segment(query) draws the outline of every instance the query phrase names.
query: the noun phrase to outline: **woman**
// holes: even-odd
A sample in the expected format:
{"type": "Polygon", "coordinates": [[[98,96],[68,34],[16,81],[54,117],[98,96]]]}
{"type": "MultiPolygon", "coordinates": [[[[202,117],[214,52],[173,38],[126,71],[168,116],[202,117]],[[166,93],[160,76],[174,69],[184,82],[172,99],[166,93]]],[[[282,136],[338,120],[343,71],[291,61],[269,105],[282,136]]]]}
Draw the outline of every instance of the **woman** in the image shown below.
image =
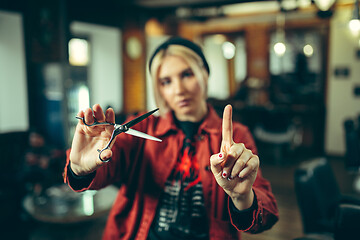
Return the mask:
{"type": "MultiPolygon", "coordinates": [[[[223,121],[218,117],[213,108],[206,103],[207,81],[210,70],[206,60],[199,46],[183,38],[171,38],[156,49],[149,63],[150,72],[153,78],[156,101],[161,111],[160,117],[152,116],[136,125],[135,129],[161,139],[161,143],[142,139],[124,134],[119,134],[112,148],[101,153],[100,160],[96,149],[102,149],[109,141],[113,127],[109,126],[86,127],[81,120],[76,129],[71,149],[68,150],[67,165],[65,169],[65,180],[76,192],[88,189],[99,189],[115,182],[122,184],[110,214],[104,234],[104,239],[241,239],[239,232],[244,231],[254,233],[269,229],[278,219],[277,206],[268,181],[263,178],[260,170],[256,147],[248,129],[239,123],[232,123],[232,109],[230,105],[224,109],[223,121]]],[[[94,117],[99,121],[115,122],[114,111],[108,108],[105,113],[98,104],[93,107],[79,112],[78,116],[83,117],[88,124],[94,123],[94,117]]]]}

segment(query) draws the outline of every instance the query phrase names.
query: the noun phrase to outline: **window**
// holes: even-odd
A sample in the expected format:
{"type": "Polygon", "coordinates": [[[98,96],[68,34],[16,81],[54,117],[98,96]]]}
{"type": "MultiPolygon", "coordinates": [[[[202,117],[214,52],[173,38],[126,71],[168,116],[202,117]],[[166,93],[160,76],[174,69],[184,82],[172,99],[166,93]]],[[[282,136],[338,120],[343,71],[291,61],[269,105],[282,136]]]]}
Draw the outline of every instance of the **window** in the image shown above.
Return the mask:
{"type": "Polygon", "coordinates": [[[322,73],[326,71],[323,70],[323,46],[327,46],[324,43],[323,37],[320,31],[316,29],[303,29],[299,30],[286,30],[285,39],[284,43],[286,48],[285,52],[282,54],[277,53],[274,47],[278,41],[278,37],[276,32],[271,33],[270,42],[270,59],[269,63],[271,78],[271,101],[277,103],[303,103],[311,101],[321,101],[323,93],[323,85],[324,77],[322,73]]]}

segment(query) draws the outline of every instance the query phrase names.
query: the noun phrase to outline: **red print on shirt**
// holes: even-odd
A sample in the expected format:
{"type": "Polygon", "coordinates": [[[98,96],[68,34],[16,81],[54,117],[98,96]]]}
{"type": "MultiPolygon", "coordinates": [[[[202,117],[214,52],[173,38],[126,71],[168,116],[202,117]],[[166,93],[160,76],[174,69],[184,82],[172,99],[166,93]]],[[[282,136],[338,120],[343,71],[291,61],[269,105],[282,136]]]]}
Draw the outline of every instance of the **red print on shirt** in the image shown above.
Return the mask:
{"type": "Polygon", "coordinates": [[[181,178],[182,181],[188,180],[190,182],[189,183],[184,190],[186,191],[192,187],[200,182],[199,165],[194,154],[191,152],[189,147],[187,147],[184,151],[184,152],[182,156],[178,162],[177,162],[175,170],[175,176],[179,174],[181,178]]]}

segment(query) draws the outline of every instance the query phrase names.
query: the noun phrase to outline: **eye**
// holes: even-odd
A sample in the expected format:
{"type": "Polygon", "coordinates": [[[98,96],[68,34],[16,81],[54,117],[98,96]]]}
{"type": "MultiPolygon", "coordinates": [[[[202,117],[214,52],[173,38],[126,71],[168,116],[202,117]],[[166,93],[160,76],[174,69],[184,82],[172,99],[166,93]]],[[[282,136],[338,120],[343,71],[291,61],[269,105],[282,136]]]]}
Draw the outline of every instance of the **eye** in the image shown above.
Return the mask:
{"type": "Polygon", "coordinates": [[[171,82],[172,81],[168,78],[163,78],[159,79],[159,81],[161,86],[169,85],[171,82]]]}
{"type": "Polygon", "coordinates": [[[186,70],[182,72],[181,76],[183,77],[181,78],[189,78],[194,76],[194,74],[192,70],[190,69],[186,69],[186,70]]]}

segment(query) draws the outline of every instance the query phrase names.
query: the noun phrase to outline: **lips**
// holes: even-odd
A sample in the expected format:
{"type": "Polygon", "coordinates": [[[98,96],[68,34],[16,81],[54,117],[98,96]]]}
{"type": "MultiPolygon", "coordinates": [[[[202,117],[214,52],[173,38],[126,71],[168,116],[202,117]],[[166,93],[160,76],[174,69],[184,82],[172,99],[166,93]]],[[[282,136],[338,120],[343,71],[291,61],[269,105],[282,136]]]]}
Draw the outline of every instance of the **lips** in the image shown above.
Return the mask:
{"type": "Polygon", "coordinates": [[[183,99],[185,100],[178,101],[177,104],[179,107],[185,107],[189,105],[190,104],[190,100],[188,99],[183,99]]]}

